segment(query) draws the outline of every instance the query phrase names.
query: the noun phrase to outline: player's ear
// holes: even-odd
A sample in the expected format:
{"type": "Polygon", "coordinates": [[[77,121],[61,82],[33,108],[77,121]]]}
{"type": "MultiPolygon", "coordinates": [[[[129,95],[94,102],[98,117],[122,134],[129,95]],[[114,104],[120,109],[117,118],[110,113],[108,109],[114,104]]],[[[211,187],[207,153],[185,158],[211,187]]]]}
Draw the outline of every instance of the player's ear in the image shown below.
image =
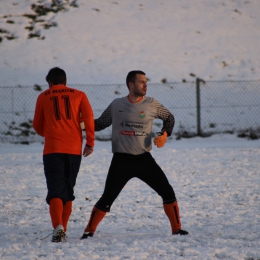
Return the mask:
{"type": "Polygon", "coordinates": [[[130,82],[128,82],[129,89],[133,87],[134,85],[134,83],[130,82]]]}

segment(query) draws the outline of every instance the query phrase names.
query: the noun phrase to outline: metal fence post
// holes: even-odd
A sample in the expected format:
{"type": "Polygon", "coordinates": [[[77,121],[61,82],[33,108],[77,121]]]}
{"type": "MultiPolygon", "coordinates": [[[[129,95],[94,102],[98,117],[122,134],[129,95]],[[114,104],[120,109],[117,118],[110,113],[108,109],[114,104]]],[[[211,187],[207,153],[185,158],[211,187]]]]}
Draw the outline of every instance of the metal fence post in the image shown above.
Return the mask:
{"type": "Polygon", "coordinates": [[[197,135],[201,136],[201,122],[200,107],[200,79],[198,78],[196,78],[196,96],[197,112],[197,135]]]}
{"type": "Polygon", "coordinates": [[[12,116],[12,121],[14,121],[14,91],[12,88],[11,93],[11,98],[12,112],[11,110],[12,116]]]}

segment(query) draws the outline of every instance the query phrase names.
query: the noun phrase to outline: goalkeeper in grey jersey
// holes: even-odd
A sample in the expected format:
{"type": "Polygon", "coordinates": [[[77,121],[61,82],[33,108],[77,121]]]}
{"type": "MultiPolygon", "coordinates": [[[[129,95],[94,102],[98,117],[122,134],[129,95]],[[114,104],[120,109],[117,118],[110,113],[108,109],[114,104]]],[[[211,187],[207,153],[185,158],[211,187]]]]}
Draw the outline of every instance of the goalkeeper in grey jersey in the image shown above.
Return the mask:
{"type": "Polygon", "coordinates": [[[89,221],[85,229],[81,239],[92,237],[99,223],[110,210],[113,203],[127,182],[134,177],[138,178],[147,184],[161,196],[165,213],[169,219],[171,226],[172,234],[187,235],[187,231],[181,229],[181,224],[178,204],[173,189],[164,173],[149,152],[152,148],[152,127],[154,118],[160,118],[163,122],[163,126],[161,130],[161,135],[154,139],[154,143],[158,148],[163,147],[167,139],[172,133],[174,125],[174,117],[168,109],[167,109],[155,99],[150,97],[146,97],[147,85],[147,81],[145,73],[141,71],[132,71],[127,74],[126,83],[130,94],[126,97],[115,99],[95,122],[95,131],[100,131],[108,127],[112,124],[112,148],[113,156],[106,180],[104,192],[93,208],[89,221]]]}

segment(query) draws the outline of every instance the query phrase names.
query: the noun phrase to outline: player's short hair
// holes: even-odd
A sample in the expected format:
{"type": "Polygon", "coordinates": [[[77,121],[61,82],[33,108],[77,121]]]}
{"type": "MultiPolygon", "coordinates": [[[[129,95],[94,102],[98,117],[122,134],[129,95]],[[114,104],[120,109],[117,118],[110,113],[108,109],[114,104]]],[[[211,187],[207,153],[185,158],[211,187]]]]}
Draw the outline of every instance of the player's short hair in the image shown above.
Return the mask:
{"type": "Polygon", "coordinates": [[[126,84],[129,89],[128,83],[130,83],[128,82],[134,83],[136,78],[136,76],[137,74],[146,75],[143,71],[139,70],[132,70],[134,71],[130,71],[127,76],[126,79],[126,84]]]}
{"type": "Polygon", "coordinates": [[[53,67],[55,68],[50,69],[46,77],[46,81],[49,82],[50,82],[55,85],[61,84],[66,85],[67,80],[66,78],[66,74],[64,70],[58,67],[53,67]]]}

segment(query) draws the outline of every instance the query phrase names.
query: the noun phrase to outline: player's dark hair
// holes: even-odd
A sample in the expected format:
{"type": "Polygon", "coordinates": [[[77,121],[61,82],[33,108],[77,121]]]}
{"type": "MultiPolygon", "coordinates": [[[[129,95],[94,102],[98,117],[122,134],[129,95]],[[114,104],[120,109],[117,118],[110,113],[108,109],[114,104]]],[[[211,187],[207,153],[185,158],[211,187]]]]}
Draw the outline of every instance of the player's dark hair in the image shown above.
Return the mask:
{"type": "Polygon", "coordinates": [[[66,85],[66,80],[67,82],[66,75],[66,74],[64,70],[59,68],[60,67],[55,67],[51,69],[50,70],[48,73],[46,77],[46,81],[49,82],[50,82],[55,85],[62,84],[62,85],[66,85]]]}
{"type": "Polygon", "coordinates": [[[129,89],[128,83],[130,83],[128,82],[134,83],[136,78],[136,76],[137,74],[146,75],[143,71],[137,70],[132,70],[134,71],[130,71],[127,76],[126,79],[126,84],[129,89]]]}

